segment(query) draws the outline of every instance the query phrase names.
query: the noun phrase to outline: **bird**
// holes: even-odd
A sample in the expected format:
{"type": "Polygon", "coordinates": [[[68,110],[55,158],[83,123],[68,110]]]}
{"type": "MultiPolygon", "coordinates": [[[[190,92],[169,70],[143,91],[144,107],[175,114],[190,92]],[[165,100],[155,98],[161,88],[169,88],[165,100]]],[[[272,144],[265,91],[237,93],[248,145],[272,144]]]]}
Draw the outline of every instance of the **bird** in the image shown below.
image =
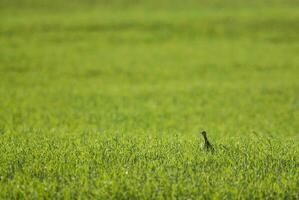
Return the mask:
{"type": "Polygon", "coordinates": [[[204,139],[204,148],[203,146],[204,150],[209,151],[214,151],[214,147],[212,145],[208,140],[206,131],[202,131],[201,133],[204,139]]]}

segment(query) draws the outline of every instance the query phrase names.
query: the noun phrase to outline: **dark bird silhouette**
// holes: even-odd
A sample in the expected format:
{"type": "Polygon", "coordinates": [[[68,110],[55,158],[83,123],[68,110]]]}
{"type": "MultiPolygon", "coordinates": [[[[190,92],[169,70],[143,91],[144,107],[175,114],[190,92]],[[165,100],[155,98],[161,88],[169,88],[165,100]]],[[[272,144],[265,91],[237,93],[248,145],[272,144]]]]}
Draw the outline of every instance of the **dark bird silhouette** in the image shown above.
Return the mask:
{"type": "Polygon", "coordinates": [[[209,151],[214,151],[214,149],[212,145],[208,140],[206,131],[202,131],[201,133],[204,139],[204,150],[209,151]]]}

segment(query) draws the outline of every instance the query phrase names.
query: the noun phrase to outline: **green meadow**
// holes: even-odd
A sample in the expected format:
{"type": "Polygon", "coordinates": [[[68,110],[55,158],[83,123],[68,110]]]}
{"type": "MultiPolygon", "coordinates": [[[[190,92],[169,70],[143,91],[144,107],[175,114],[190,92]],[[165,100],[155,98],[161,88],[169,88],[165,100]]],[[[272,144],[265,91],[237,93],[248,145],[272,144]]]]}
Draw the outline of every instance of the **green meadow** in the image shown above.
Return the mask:
{"type": "Polygon", "coordinates": [[[115,0],[108,1],[86,0],[63,1],[54,0],[0,0],[0,199],[299,199],[299,2],[295,0],[234,0],[198,0],[175,1],[115,0]],[[198,130],[206,130],[215,151],[209,152],[203,150],[203,138],[198,130]]]}

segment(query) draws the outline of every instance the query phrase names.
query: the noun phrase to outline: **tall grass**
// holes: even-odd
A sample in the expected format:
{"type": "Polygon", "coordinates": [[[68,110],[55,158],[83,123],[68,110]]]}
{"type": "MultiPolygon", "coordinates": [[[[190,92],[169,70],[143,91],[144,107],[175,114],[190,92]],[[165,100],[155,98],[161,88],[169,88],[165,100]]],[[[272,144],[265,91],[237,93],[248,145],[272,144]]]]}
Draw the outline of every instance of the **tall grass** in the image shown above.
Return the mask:
{"type": "Polygon", "coordinates": [[[298,165],[299,95],[298,75],[299,71],[298,47],[299,15],[297,1],[162,1],[71,1],[1,1],[0,20],[0,199],[76,199],[80,198],[103,199],[298,199],[299,177],[298,165]],[[198,128],[205,129],[215,149],[214,153],[201,150],[203,142],[198,128]]]}

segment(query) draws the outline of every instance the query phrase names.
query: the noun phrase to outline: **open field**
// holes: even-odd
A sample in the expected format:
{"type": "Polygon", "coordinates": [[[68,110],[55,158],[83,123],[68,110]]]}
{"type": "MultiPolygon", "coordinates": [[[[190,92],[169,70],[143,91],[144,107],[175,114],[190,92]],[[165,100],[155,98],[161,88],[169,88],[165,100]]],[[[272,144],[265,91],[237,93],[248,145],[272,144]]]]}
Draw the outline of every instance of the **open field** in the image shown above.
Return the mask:
{"type": "Polygon", "coordinates": [[[76,0],[70,3],[66,0],[42,1],[35,0],[17,1],[0,0],[0,199],[69,199],[86,198],[95,199],[221,199],[299,199],[299,2],[294,0],[252,1],[188,0],[183,3],[177,0],[151,1],[90,1],[76,0]],[[214,153],[202,151],[201,146],[203,142],[198,128],[205,129],[215,149],[214,153]]]}

